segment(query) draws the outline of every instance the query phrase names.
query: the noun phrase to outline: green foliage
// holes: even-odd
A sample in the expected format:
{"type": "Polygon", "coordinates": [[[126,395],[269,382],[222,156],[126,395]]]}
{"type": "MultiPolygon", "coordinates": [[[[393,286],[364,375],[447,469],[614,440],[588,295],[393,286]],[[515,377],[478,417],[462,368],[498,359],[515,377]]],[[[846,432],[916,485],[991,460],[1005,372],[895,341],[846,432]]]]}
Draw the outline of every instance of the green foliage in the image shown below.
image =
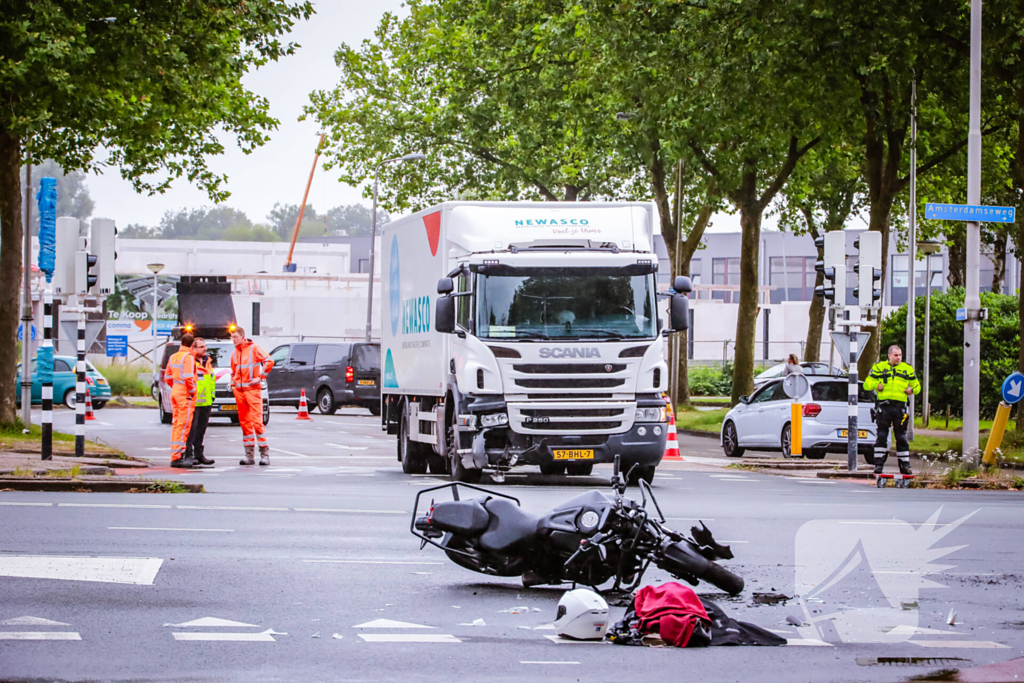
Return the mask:
{"type": "Polygon", "coordinates": [[[690,367],[688,373],[690,392],[692,396],[730,396],[732,389],[732,370],[703,367],[690,367]]]}
{"type": "Polygon", "coordinates": [[[681,429],[688,429],[700,431],[715,432],[720,431],[723,420],[729,409],[730,408],[723,408],[714,410],[705,410],[677,413],[676,417],[677,427],[681,429]]]}
{"type": "MultiPolygon", "coordinates": [[[[963,401],[963,324],[955,319],[956,309],[964,306],[964,289],[952,287],[948,292],[931,294],[931,342],[930,401],[933,407],[933,421],[946,404],[957,414],[961,414],[963,401]]],[[[981,292],[982,306],[989,309],[989,320],[981,324],[981,413],[992,417],[1000,400],[1000,389],[1004,378],[1017,369],[1020,340],[1019,329],[1018,297],[988,292],[981,292]]],[[[892,344],[905,345],[907,305],[904,305],[883,320],[882,350],[892,344]]],[[[925,323],[925,297],[918,297],[915,307],[916,325],[918,336],[916,355],[919,366],[923,363],[923,334],[925,323]]],[[[923,368],[916,367],[919,377],[923,375],[923,368]]]]}
{"type": "Polygon", "coordinates": [[[136,365],[110,364],[112,365],[95,365],[107,380],[110,386],[112,396],[149,396],[149,386],[139,378],[139,373],[144,370],[136,365]]]}
{"type": "Polygon", "coordinates": [[[142,492],[149,493],[189,493],[189,490],[180,482],[172,480],[154,480],[149,486],[142,490],[142,492]]]}

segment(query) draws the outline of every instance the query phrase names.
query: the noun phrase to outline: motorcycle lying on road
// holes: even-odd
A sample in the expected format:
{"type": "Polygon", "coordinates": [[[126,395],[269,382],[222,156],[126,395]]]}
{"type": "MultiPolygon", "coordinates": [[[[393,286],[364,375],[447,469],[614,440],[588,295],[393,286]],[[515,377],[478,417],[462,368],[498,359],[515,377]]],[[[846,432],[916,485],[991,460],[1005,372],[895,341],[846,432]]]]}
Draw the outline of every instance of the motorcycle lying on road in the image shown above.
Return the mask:
{"type": "Polygon", "coordinates": [[[524,586],[573,582],[597,589],[614,578],[611,592],[636,590],[651,563],[693,586],[703,580],[734,596],[743,590],[744,580],[715,562],[734,558],[730,548],[717,543],[705,525],[691,527],[691,538],[668,528],[649,483],[639,479],[642,504],[624,496],[629,473],[623,478],[616,455],[611,483],[613,496],[595,489],[571,499],[539,518],[522,510],[517,498],[485,488],[455,482],[425,489],[417,493],[410,531],[421,540],[421,549],[428,543],[442,549],[453,562],[472,571],[495,576],[522,576],[524,586]],[[418,516],[421,496],[444,489],[451,489],[453,500],[433,503],[425,516],[418,516]],[[482,496],[460,500],[459,488],[482,492],[482,496]],[[649,495],[659,518],[653,518],[646,509],[649,495]]]}

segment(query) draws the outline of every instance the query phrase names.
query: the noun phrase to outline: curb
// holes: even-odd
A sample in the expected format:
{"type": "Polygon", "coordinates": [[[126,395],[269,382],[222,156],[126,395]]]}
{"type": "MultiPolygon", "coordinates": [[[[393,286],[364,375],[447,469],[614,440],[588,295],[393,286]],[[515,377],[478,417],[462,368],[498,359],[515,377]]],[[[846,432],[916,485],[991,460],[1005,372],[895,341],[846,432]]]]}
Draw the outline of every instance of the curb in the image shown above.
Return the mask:
{"type": "MultiPolygon", "coordinates": [[[[0,479],[0,490],[62,492],[130,492],[135,490],[143,489],[156,481],[150,480],[111,481],[107,480],[99,481],[60,479],[0,479]]],[[[191,493],[204,493],[205,489],[202,484],[195,484],[173,481],[191,493]]]]}
{"type": "Polygon", "coordinates": [[[815,475],[819,478],[828,479],[856,479],[873,480],[874,476],[873,472],[866,472],[860,471],[854,472],[850,472],[843,470],[839,470],[835,471],[819,472],[815,475]]]}

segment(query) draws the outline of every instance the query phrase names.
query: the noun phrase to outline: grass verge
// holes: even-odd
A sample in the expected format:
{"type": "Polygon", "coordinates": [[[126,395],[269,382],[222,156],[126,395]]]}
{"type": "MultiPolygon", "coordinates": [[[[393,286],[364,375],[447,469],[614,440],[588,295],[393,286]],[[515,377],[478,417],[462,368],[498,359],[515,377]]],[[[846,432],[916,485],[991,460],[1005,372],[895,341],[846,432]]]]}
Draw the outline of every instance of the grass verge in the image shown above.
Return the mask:
{"type": "Polygon", "coordinates": [[[686,409],[681,408],[676,415],[677,428],[714,433],[720,432],[723,420],[729,409],[725,408],[713,410],[697,410],[696,408],[686,409]]]}
{"type": "MultiPolygon", "coordinates": [[[[36,449],[40,448],[42,431],[41,426],[33,424],[28,434],[24,434],[22,424],[19,419],[16,423],[0,427],[0,450],[16,448],[31,448],[36,449]]],[[[98,449],[104,449],[111,452],[101,454],[105,457],[127,459],[123,452],[106,444],[86,440],[86,449],[91,446],[98,449]]],[[[74,443],[74,435],[62,433],[54,430],[52,434],[53,443],[74,443]]]]}

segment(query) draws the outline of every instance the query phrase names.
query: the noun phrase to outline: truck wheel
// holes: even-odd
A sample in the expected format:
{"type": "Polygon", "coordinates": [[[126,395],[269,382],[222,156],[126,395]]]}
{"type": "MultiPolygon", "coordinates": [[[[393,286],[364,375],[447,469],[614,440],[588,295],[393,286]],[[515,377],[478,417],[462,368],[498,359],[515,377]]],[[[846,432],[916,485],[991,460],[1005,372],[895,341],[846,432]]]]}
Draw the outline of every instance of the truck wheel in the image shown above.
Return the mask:
{"type": "Polygon", "coordinates": [[[638,466],[634,468],[635,463],[629,462],[622,465],[622,470],[624,474],[628,475],[627,485],[632,486],[638,486],[641,478],[649,484],[653,483],[654,476],[656,470],[656,466],[638,466]]]}
{"type": "Polygon", "coordinates": [[[467,468],[463,465],[461,456],[457,452],[457,438],[456,429],[453,416],[452,420],[447,427],[446,449],[448,453],[448,464],[451,477],[454,481],[473,484],[478,483],[481,479],[483,472],[481,469],[471,468],[467,468]]]}
{"type": "Polygon", "coordinates": [[[571,476],[588,476],[592,474],[593,468],[593,463],[570,463],[566,465],[567,474],[571,476]]]}
{"type": "Polygon", "coordinates": [[[173,419],[173,415],[165,411],[161,400],[159,400],[159,412],[160,422],[163,424],[171,424],[173,419]]]}
{"type": "Polygon", "coordinates": [[[541,473],[545,475],[563,475],[566,471],[566,464],[553,462],[549,463],[542,463],[540,466],[541,473]]]}
{"type": "Polygon", "coordinates": [[[326,415],[333,415],[337,410],[337,406],[332,392],[326,388],[322,388],[317,395],[317,406],[320,413],[326,415]]]}
{"type": "Polygon", "coordinates": [[[424,474],[427,470],[427,461],[422,452],[421,444],[412,441],[408,438],[409,432],[409,420],[407,410],[403,410],[398,439],[403,472],[407,474],[424,474]]]}
{"type": "Polygon", "coordinates": [[[427,464],[430,473],[438,475],[448,474],[448,460],[441,456],[436,454],[427,455],[427,464]]]}

